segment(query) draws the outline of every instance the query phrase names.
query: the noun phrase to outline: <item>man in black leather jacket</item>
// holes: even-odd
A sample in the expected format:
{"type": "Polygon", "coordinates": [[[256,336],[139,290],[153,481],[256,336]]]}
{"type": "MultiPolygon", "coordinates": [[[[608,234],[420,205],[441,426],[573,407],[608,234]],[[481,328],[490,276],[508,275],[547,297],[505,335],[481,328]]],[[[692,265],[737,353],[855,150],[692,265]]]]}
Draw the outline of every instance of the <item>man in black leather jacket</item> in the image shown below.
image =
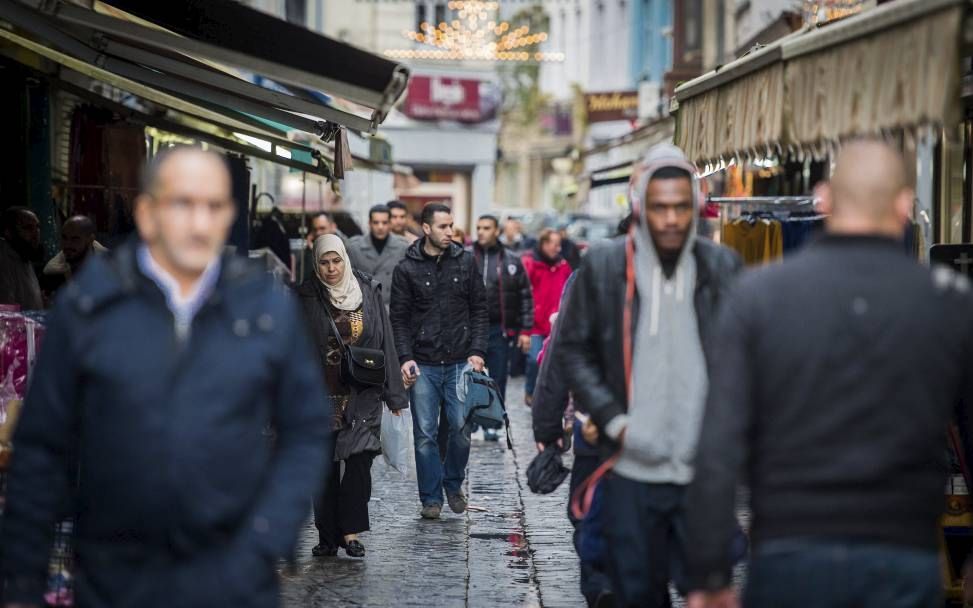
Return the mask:
{"type": "Polygon", "coordinates": [[[707,380],[703,347],[721,297],[741,265],[734,253],[709,241],[694,238],[699,196],[694,170],[677,147],[663,144],[650,150],[633,180],[631,198],[635,220],[629,235],[593,247],[583,261],[563,312],[555,356],[578,406],[598,426],[603,453],[618,457],[613,470],[605,479],[603,510],[608,568],[619,606],[667,607],[670,574],[678,570],[682,550],[679,535],[683,522],[682,497],[692,475],[692,461],[707,380]]]}
{"type": "Polygon", "coordinates": [[[488,369],[500,388],[502,396],[506,399],[506,388],[508,373],[508,358],[511,344],[515,338],[519,347],[526,352],[530,345],[529,330],[533,327],[534,307],[531,284],[519,257],[510,253],[499,241],[500,230],[498,218],[491,215],[484,215],[477,221],[477,240],[473,248],[474,260],[483,277],[490,323],[489,346],[486,360],[488,369]]]}
{"type": "Polygon", "coordinates": [[[470,427],[465,424],[464,405],[457,396],[457,385],[463,380],[462,371],[467,362],[478,371],[483,371],[488,345],[488,314],[483,282],[471,253],[452,242],[453,218],[450,207],[432,202],[423,209],[422,224],[425,236],[411,246],[393,273],[390,317],[405,384],[412,387],[411,395],[418,484],[424,519],[439,519],[442,507],[444,490],[451,509],[457,514],[466,510],[466,498],[461,489],[470,452],[470,427]],[[438,434],[441,404],[444,404],[450,432],[443,462],[440,456],[438,434]]]}

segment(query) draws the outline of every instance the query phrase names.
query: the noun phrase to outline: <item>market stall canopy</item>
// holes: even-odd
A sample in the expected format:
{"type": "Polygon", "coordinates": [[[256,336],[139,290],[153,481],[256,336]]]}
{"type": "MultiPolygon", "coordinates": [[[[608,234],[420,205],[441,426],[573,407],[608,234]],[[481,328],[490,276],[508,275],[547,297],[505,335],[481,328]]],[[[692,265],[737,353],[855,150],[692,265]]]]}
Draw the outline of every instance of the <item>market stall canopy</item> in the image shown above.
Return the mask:
{"type": "Polygon", "coordinates": [[[840,21],[794,33],[676,89],[677,115],[676,141],[696,163],[713,162],[747,153],[761,156],[781,147],[814,146],[856,135],[878,134],[891,130],[933,124],[951,124],[960,113],[961,35],[966,0],[899,0],[840,21]]]}
{"type": "Polygon", "coordinates": [[[61,0],[1,0],[3,18],[60,50],[117,74],[175,94],[219,111],[220,107],[257,115],[321,136],[328,136],[329,124],[374,133],[405,88],[409,73],[403,66],[259,12],[231,0],[172,0],[159,3],[121,0],[95,4],[98,12],[61,0]],[[351,101],[372,111],[368,117],[333,107],[324,95],[293,94],[257,85],[240,77],[240,73],[255,74],[301,89],[316,89],[351,101]]]}

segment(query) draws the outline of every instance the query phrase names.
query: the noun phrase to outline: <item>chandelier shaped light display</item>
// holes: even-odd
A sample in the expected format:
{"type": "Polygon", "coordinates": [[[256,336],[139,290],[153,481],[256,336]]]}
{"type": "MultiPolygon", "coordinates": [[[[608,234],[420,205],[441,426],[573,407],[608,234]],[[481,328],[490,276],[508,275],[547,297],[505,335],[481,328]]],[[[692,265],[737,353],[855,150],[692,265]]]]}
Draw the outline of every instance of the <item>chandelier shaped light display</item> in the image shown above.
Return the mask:
{"type": "Polygon", "coordinates": [[[535,49],[549,38],[547,33],[531,33],[528,25],[512,28],[511,23],[494,18],[500,4],[495,1],[469,0],[453,0],[448,3],[448,8],[456,13],[456,18],[449,23],[444,21],[438,24],[421,23],[419,31],[403,31],[405,37],[429,48],[399,49],[388,50],[383,53],[388,57],[396,59],[416,59],[458,61],[539,62],[559,62],[564,60],[564,54],[559,52],[542,52],[535,49]]]}

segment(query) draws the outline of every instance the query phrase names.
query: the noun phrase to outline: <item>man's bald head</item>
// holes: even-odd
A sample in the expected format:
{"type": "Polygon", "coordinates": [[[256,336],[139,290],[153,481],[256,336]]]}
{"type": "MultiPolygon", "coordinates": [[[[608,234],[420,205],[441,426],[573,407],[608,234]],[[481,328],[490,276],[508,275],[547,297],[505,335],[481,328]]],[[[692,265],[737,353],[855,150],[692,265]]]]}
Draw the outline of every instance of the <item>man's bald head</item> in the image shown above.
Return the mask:
{"type": "Polygon", "coordinates": [[[906,174],[904,162],[899,152],[884,142],[870,139],[862,139],[846,144],[839,153],[830,185],[822,194],[825,210],[831,213],[830,224],[832,231],[881,234],[900,236],[911,209],[913,194],[906,182],[906,174]]]}
{"type": "Polygon", "coordinates": [[[205,163],[211,164],[217,173],[226,180],[227,187],[230,188],[230,172],[228,164],[224,156],[216,152],[189,145],[177,145],[162,149],[152,158],[146,166],[141,177],[141,191],[150,195],[158,191],[161,181],[165,176],[166,172],[177,170],[169,167],[177,162],[205,163]]]}
{"type": "Polygon", "coordinates": [[[63,223],[61,234],[61,247],[67,260],[71,263],[79,263],[84,260],[93,246],[95,238],[95,224],[89,217],[77,215],[70,218],[63,223]]]}

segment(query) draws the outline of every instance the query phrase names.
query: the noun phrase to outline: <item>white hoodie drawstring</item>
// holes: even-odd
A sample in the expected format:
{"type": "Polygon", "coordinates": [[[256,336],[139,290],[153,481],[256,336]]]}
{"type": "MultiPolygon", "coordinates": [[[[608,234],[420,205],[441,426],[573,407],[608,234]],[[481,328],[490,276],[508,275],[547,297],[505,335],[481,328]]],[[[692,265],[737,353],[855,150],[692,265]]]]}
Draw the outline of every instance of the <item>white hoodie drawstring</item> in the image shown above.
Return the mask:
{"type": "Polygon", "coordinates": [[[652,299],[652,304],[650,322],[650,335],[654,336],[658,335],[660,319],[662,271],[660,267],[656,266],[653,272],[652,299]]]}

